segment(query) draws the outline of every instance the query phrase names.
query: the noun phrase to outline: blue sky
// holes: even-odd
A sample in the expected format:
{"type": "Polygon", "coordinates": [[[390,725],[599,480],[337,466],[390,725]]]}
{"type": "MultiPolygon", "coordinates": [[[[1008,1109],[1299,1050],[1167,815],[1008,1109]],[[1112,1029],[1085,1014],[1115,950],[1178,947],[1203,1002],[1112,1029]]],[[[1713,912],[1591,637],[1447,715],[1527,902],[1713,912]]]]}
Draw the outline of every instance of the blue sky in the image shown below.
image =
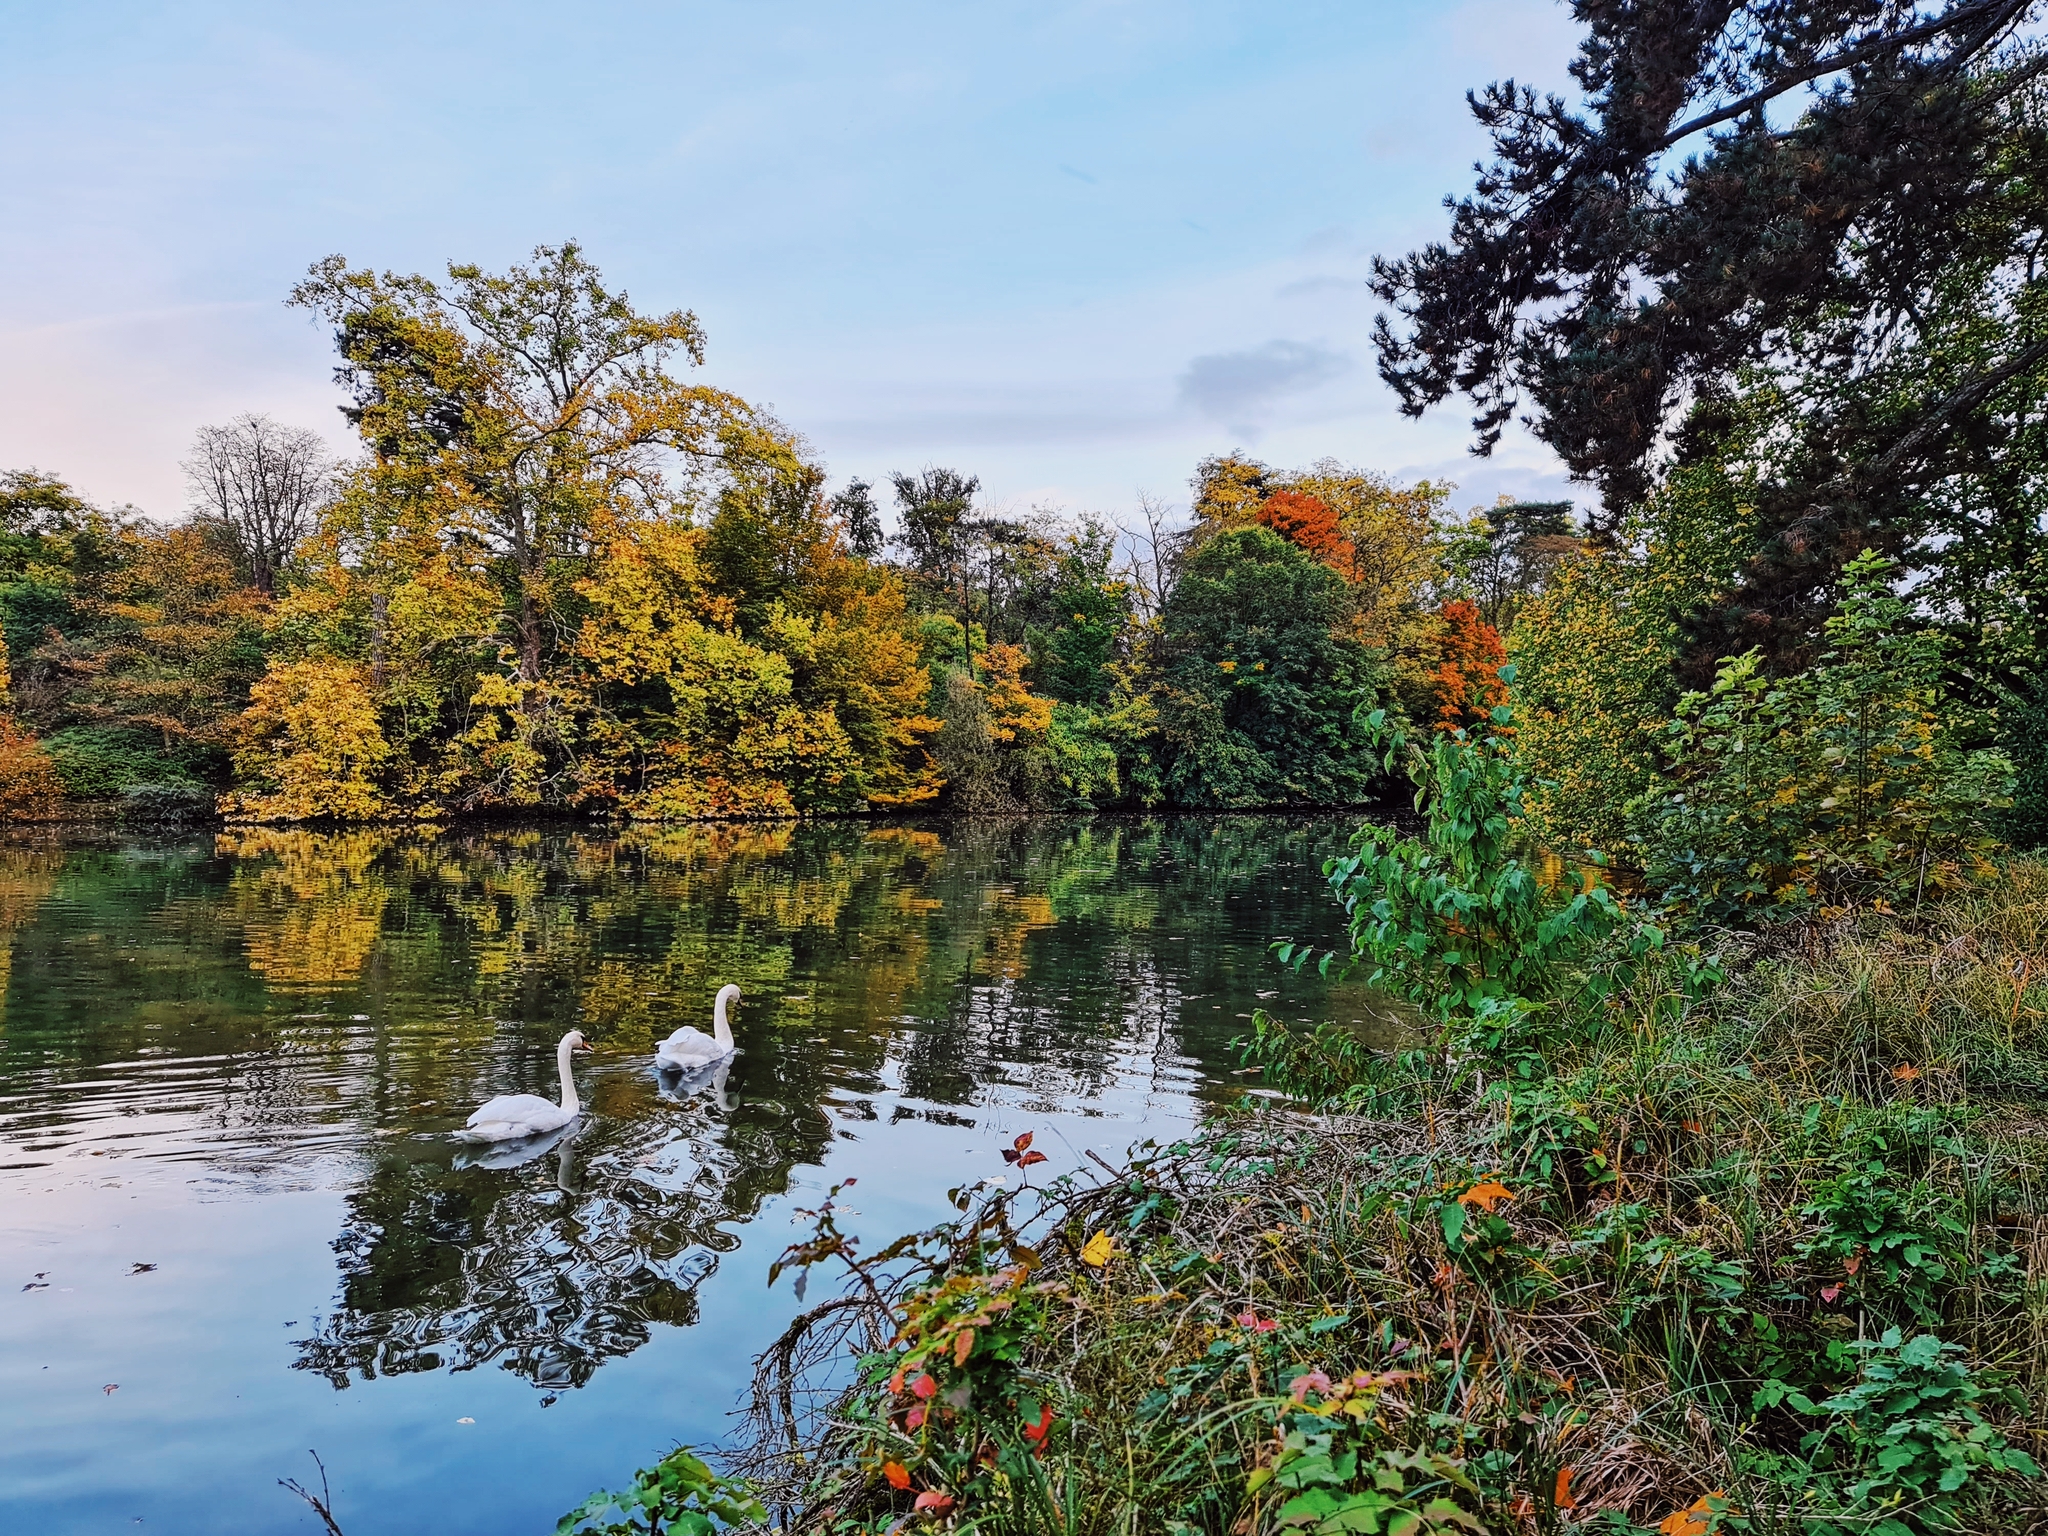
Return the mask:
{"type": "Polygon", "coordinates": [[[707,0],[676,4],[140,5],[0,0],[0,457],[67,476],[90,496],[173,516],[184,500],[178,466],[197,426],[252,409],[322,430],[344,447],[325,332],[281,300],[308,263],[337,250],[358,264],[437,273],[453,258],[499,267],[569,235],[645,308],[694,308],[710,334],[706,379],[773,406],[842,480],[939,462],[980,474],[992,503],[1126,514],[1142,492],[1180,503],[1197,459],[1235,446],[1288,466],[1330,455],[1399,476],[1456,479],[1460,506],[1513,494],[1576,494],[1545,450],[1514,437],[1488,462],[1465,456],[1465,414],[1454,405],[1419,424],[1402,420],[1372,369],[1367,263],[1443,231],[1442,195],[1463,188],[1483,144],[1464,109],[1463,90],[1505,74],[1559,88],[1573,39],[1565,9],[1546,0],[1238,4],[1204,0],[949,4],[707,0]]]}

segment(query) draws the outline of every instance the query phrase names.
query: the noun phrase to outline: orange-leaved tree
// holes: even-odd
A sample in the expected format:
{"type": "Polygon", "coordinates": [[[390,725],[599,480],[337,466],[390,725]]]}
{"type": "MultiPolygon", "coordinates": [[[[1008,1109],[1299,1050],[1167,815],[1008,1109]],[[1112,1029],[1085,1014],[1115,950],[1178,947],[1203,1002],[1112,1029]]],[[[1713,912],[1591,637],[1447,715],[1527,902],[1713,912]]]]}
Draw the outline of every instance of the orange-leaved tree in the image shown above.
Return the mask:
{"type": "Polygon", "coordinates": [[[34,819],[54,814],[62,797],[61,785],[50,760],[34,736],[17,725],[9,711],[10,678],[4,632],[0,634],[0,820],[34,819]]]}
{"type": "Polygon", "coordinates": [[[1356,579],[1356,550],[1340,527],[1337,512],[1320,497],[1297,490],[1279,490],[1268,496],[1258,507],[1255,520],[1277,532],[1349,580],[1356,579]]]}
{"type": "Polygon", "coordinates": [[[1508,701],[1508,688],[1498,675],[1507,658],[1500,633],[1482,618],[1476,604],[1463,598],[1447,602],[1441,611],[1442,628],[1438,640],[1438,660],[1434,674],[1438,730],[1447,731],[1474,726],[1484,720],[1493,708],[1508,701]]]}

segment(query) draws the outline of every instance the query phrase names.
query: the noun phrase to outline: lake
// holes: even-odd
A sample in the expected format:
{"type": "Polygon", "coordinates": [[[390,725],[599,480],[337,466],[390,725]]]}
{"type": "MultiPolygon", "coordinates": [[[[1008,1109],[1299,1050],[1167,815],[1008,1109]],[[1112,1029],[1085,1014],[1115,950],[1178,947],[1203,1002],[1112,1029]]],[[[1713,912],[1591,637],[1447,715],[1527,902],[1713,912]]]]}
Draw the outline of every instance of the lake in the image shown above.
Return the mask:
{"type": "Polygon", "coordinates": [[[877,1240],[942,1218],[948,1188],[1004,1171],[999,1148],[1032,1130],[1052,1175],[1176,1132],[1250,1090],[1229,1044],[1261,1004],[1288,1018],[1372,1019],[1361,989],[1282,972],[1266,948],[1275,934],[1333,942],[1341,925],[1318,872],[1350,823],[1250,817],[706,826],[627,832],[505,829],[435,834],[255,830],[154,839],[9,833],[0,871],[0,1529],[50,1536],[121,1531],[175,1536],[319,1528],[278,1478],[312,1478],[319,1450],[347,1536],[541,1533],[594,1487],[621,1484],[680,1440],[708,1447],[732,1433],[754,1355],[799,1307],[766,1273],[826,1186],[853,1178],[851,1226],[877,1240]],[[576,1026],[596,1047],[576,1068],[586,1113],[562,1142],[510,1167],[447,1140],[475,1104],[502,1091],[556,1092],[555,1043],[576,1026]],[[652,1070],[651,1043],[683,1022],[707,1029],[714,991],[739,984],[738,1055],[723,1080],[676,1087],[652,1070]]]}

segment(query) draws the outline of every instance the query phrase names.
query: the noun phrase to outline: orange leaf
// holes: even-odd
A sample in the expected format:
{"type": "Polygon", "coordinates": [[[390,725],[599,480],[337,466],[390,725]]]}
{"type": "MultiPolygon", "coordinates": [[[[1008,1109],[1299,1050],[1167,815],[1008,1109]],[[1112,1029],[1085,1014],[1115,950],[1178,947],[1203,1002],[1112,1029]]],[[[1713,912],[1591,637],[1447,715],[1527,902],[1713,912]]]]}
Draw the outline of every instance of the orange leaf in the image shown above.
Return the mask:
{"type": "Polygon", "coordinates": [[[1738,1513],[1725,1504],[1725,1492],[1717,1491],[1697,1498],[1692,1505],[1685,1509],[1674,1511],[1663,1519],[1656,1528],[1661,1536],[1708,1536],[1712,1526],[1712,1516],[1718,1512],[1733,1514],[1738,1513]]]}
{"type": "Polygon", "coordinates": [[[1055,1416],[1051,1405],[1047,1403],[1042,1405],[1039,1420],[1035,1425],[1028,1422],[1024,1425],[1023,1433],[1028,1440],[1042,1448],[1045,1438],[1055,1421],[1055,1416]]]}
{"type": "Polygon", "coordinates": [[[1575,1469],[1569,1466],[1560,1469],[1556,1475],[1553,1502],[1554,1507],[1561,1510],[1572,1510],[1575,1506],[1575,1502],[1571,1495],[1570,1485],[1575,1469]]]}
{"type": "Polygon", "coordinates": [[[1909,1082],[1917,1080],[1923,1075],[1919,1068],[1909,1065],[1901,1065],[1893,1070],[1892,1076],[1902,1082],[1909,1082]]]}
{"type": "Polygon", "coordinates": [[[1035,1151],[1027,1151],[1017,1158],[1018,1167],[1027,1167],[1047,1160],[1045,1154],[1035,1151]]]}
{"type": "Polygon", "coordinates": [[[1853,1276],[1858,1272],[1861,1264],[1861,1254],[1853,1254],[1844,1260],[1844,1270],[1848,1275],[1853,1276]]]}
{"type": "Polygon", "coordinates": [[[1515,1199],[1514,1193],[1496,1179],[1488,1179],[1476,1185],[1458,1197],[1458,1203],[1478,1207],[1490,1215],[1497,1204],[1515,1199]]]}
{"type": "Polygon", "coordinates": [[[883,1474],[892,1487],[898,1490],[906,1490],[910,1485],[911,1477],[909,1471],[901,1464],[892,1460],[884,1463],[882,1469],[883,1474]]]}
{"type": "Polygon", "coordinates": [[[964,1367],[974,1345],[975,1339],[975,1330],[970,1327],[961,1329],[956,1335],[953,1350],[955,1368],[964,1367]]]}

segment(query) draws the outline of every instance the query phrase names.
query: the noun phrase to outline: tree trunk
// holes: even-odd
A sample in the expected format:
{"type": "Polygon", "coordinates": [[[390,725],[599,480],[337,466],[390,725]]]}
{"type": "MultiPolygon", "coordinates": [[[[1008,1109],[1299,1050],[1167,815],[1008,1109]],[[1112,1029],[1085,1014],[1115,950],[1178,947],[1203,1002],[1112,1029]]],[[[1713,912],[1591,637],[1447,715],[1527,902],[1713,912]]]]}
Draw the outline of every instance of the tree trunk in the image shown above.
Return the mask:
{"type": "Polygon", "coordinates": [[[370,650],[371,680],[372,688],[380,692],[384,688],[386,673],[386,652],[389,598],[387,593],[381,590],[374,593],[371,600],[371,627],[370,650]]]}

